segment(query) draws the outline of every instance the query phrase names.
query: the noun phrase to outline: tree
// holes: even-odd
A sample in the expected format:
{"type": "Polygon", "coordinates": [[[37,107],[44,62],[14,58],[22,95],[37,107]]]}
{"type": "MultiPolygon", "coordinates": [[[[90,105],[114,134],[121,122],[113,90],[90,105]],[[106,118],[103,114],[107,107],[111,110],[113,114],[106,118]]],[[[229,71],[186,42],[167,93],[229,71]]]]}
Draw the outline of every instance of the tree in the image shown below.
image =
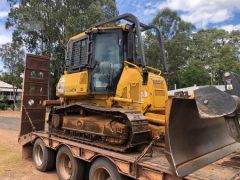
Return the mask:
{"type": "Polygon", "coordinates": [[[12,84],[14,99],[14,109],[16,106],[16,97],[18,88],[20,88],[22,80],[21,75],[23,72],[23,66],[25,54],[24,49],[19,45],[15,43],[9,43],[2,45],[0,48],[0,56],[3,62],[6,72],[3,74],[5,78],[8,82],[12,84]]]}
{"type": "Polygon", "coordinates": [[[240,30],[235,30],[231,32],[230,31],[229,38],[229,44],[233,45],[236,49],[237,53],[238,61],[240,61],[240,42],[239,44],[240,40],[240,30]]]}
{"type": "Polygon", "coordinates": [[[201,63],[202,62],[194,62],[190,64],[189,64],[187,68],[184,69],[180,75],[180,83],[182,83],[178,86],[183,87],[188,87],[196,85],[205,85],[210,83],[210,80],[208,72],[201,63]]]}
{"type": "Polygon", "coordinates": [[[63,73],[65,62],[65,55],[67,48],[67,43],[70,37],[77,34],[82,31],[86,30],[90,25],[105,19],[107,19],[117,15],[118,13],[115,0],[63,0],[59,1],[53,0],[44,1],[34,0],[28,0],[20,1],[19,8],[14,6],[19,0],[8,0],[11,8],[6,24],[6,28],[14,28],[13,36],[13,40],[24,44],[29,52],[40,55],[46,55],[50,57],[51,61],[51,84],[50,90],[51,98],[54,98],[55,94],[55,87],[60,75],[63,73]]]}
{"type": "Polygon", "coordinates": [[[177,15],[177,12],[172,10],[168,8],[165,8],[163,9],[157,13],[157,15],[153,18],[152,23],[159,26],[162,32],[164,39],[170,40],[171,39],[177,34],[181,34],[181,33],[190,35],[192,31],[195,27],[194,25],[188,22],[183,21],[180,16],[177,15]]]}
{"type": "Polygon", "coordinates": [[[215,83],[217,84],[221,84],[223,79],[225,71],[226,72],[231,72],[240,73],[240,65],[238,61],[237,55],[237,51],[235,47],[233,45],[229,44],[225,44],[219,51],[219,58],[217,62],[216,63],[214,68],[216,73],[215,74],[215,83]]]}
{"type": "Polygon", "coordinates": [[[201,30],[193,34],[191,43],[189,47],[190,47],[191,54],[190,61],[196,61],[194,62],[200,61],[205,69],[209,72],[210,77],[211,81],[211,84],[222,84],[223,80],[223,75],[226,71],[230,71],[234,72],[239,73],[239,69],[240,65],[238,61],[238,55],[236,47],[231,40],[230,34],[224,30],[216,29],[210,29],[206,30],[201,30]]]}
{"type": "MultiPolygon", "coordinates": [[[[171,90],[175,85],[179,88],[195,85],[214,84],[223,84],[223,74],[227,71],[231,71],[239,73],[240,66],[239,62],[240,58],[240,47],[239,43],[240,37],[240,31],[233,31],[230,33],[224,30],[218,29],[212,29],[200,30],[194,33],[193,31],[195,27],[190,23],[184,21],[178,16],[176,12],[167,8],[160,11],[153,19],[152,23],[160,27],[163,35],[165,48],[168,53],[169,75],[168,85],[171,90]]],[[[147,63],[154,67],[161,68],[159,61],[160,55],[156,38],[154,33],[149,32],[145,34],[144,43],[147,63]]]]}
{"type": "MultiPolygon", "coordinates": [[[[189,58],[189,53],[188,49],[190,38],[192,31],[195,27],[190,23],[184,21],[178,16],[176,12],[168,8],[165,8],[158,12],[158,13],[153,19],[151,23],[157,25],[161,29],[164,41],[165,48],[168,53],[169,77],[169,87],[170,89],[174,87],[174,84],[177,84],[177,87],[180,87],[181,82],[180,76],[180,72],[187,62],[189,58]]],[[[161,69],[160,62],[161,57],[156,36],[154,33],[148,32],[145,38],[145,45],[146,59],[148,64],[161,69]]]]}

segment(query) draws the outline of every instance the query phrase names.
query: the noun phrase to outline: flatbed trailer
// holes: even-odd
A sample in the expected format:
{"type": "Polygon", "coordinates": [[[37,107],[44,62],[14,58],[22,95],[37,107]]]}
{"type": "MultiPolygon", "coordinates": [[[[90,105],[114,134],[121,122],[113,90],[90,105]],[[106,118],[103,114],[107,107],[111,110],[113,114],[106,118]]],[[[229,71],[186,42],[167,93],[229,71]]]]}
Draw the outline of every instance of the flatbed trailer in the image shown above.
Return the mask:
{"type": "MultiPolygon", "coordinates": [[[[79,179],[104,180],[110,178],[91,178],[92,172],[97,170],[101,165],[100,161],[105,163],[113,172],[112,180],[117,180],[123,177],[142,180],[145,179],[153,180],[164,179],[212,179],[216,180],[223,179],[240,179],[240,154],[237,153],[229,155],[226,150],[225,146],[220,149],[208,152],[213,160],[206,154],[202,154],[193,159],[193,163],[184,163],[188,170],[187,176],[181,178],[176,175],[174,169],[172,169],[167,159],[168,151],[165,151],[164,145],[158,144],[153,141],[143,149],[130,152],[121,153],[87,144],[86,141],[77,140],[64,134],[55,134],[49,133],[45,120],[46,116],[46,107],[42,106],[43,101],[49,98],[48,97],[49,61],[48,57],[28,55],[27,57],[24,77],[24,82],[22,106],[21,126],[19,136],[19,142],[23,148],[22,152],[23,158],[33,157],[37,170],[46,171],[56,166],[58,174],[62,172],[55,164],[59,165],[59,157],[64,153],[71,157],[72,162],[77,162],[75,173],[81,171],[81,177],[75,176],[79,179]],[[39,160],[45,166],[41,168],[36,164],[39,160]],[[206,162],[211,162],[220,159],[220,160],[205,166],[206,162]],[[194,172],[192,171],[197,169],[201,166],[202,168],[194,172]],[[228,155],[225,158],[221,159],[225,155],[228,155]]],[[[232,147],[239,144],[233,142],[232,147]]],[[[189,148],[185,150],[189,153],[189,148]]]]}
{"type": "Polygon", "coordinates": [[[240,153],[234,153],[228,156],[202,168],[182,178],[176,176],[172,170],[170,166],[164,153],[164,148],[153,145],[148,148],[149,152],[145,153],[143,151],[139,152],[119,153],[85,144],[64,138],[51,135],[46,131],[41,131],[37,132],[33,132],[25,135],[18,139],[23,148],[22,154],[24,158],[28,158],[32,156],[33,146],[34,142],[38,139],[41,139],[46,147],[51,149],[57,152],[61,147],[65,146],[70,149],[73,156],[85,162],[86,169],[84,177],[88,180],[88,169],[95,163],[97,159],[102,158],[106,159],[112,163],[113,167],[117,169],[117,171],[125,177],[142,180],[144,179],[155,180],[178,179],[205,180],[209,179],[213,180],[218,180],[223,179],[230,180],[240,179],[240,153]]]}

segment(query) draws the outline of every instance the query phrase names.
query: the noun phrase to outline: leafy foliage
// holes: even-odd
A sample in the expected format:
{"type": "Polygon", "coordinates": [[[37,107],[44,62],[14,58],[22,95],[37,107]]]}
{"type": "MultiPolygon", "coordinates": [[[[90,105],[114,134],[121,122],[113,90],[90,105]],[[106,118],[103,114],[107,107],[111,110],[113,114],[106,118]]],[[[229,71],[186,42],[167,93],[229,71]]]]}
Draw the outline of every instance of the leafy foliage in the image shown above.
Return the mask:
{"type": "Polygon", "coordinates": [[[152,23],[159,26],[162,32],[164,39],[172,39],[176,34],[180,34],[182,33],[186,34],[190,34],[195,27],[190,23],[184,21],[176,14],[178,13],[168,8],[164,8],[153,18],[152,23]]]}
{"type": "MultiPolygon", "coordinates": [[[[179,88],[197,85],[218,84],[222,84],[223,76],[226,71],[230,71],[240,73],[239,54],[240,56],[240,31],[234,31],[230,33],[224,30],[216,29],[201,30],[197,32],[193,32],[195,27],[191,24],[182,20],[177,14],[177,13],[167,8],[159,12],[153,20],[152,23],[160,27],[163,35],[165,47],[168,53],[169,73],[169,88],[172,90],[175,84],[179,88]]],[[[161,59],[155,35],[148,32],[145,38],[145,47],[146,57],[148,64],[161,69],[161,67],[159,59],[161,59]]]]}
{"type": "Polygon", "coordinates": [[[115,0],[63,0],[59,1],[51,0],[44,1],[34,0],[21,0],[18,8],[14,6],[19,0],[8,0],[8,1],[12,8],[11,9],[6,24],[6,28],[14,28],[13,36],[13,40],[22,44],[24,44],[29,52],[41,55],[48,55],[51,59],[51,97],[54,98],[56,83],[64,69],[64,64],[66,45],[70,37],[82,31],[86,30],[90,25],[100,21],[117,15],[118,13],[116,6],[115,0]]]}
{"type": "Polygon", "coordinates": [[[192,86],[196,84],[197,85],[203,85],[210,84],[210,80],[208,72],[203,66],[200,62],[194,62],[190,64],[189,63],[188,67],[183,70],[180,77],[180,86],[183,87],[187,87],[192,86]]]}
{"type": "MultiPolygon", "coordinates": [[[[86,29],[92,24],[112,17],[118,15],[115,0],[63,0],[59,1],[51,0],[46,1],[30,0],[21,0],[19,6],[15,6],[20,0],[8,0],[11,7],[8,19],[6,23],[6,28],[14,28],[13,39],[16,44],[24,44],[29,52],[41,55],[48,55],[51,59],[51,88],[50,90],[51,98],[54,98],[56,85],[57,81],[64,70],[66,46],[69,38],[86,29]]],[[[169,88],[172,89],[176,83],[177,88],[195,85],[221,84],[224,72],[229,71],[240,73],[240,67],[239,63],[240,53],[240,31],[233,31],[230,33],[223,30],[213,29],[202,30],[194,32],[195,28],[192,24],[181,19],[175,11],[165,8],[157,13],[151,23],[159,26],[162,32],[164,41],[164,45],[168,53],[169,75],[169,88]]],[[[162,69],[161,62],[161,56],[156,36],[153,32],[146,32],[144,35],[144,42],[147,64],[154,67],[162,69]]],[[[3,76],[7,79],[7,75],[3,76]]]]}
{"type": "MultiPolygon", "coordinates": [[[[164,41],[164,45],[168,53],[169,75],[169,85],[171,89],[175,83],[180,88],[181,81],[180,74],[180,70],[184,67],[189,56],[188,45],[189,47],[190,36],[195,27],[190,23],[184,21],[178,16],[176,12],[169,9],[165,8],[158,13],[151,23],[157,25],[162,30],[162,34],[164,41]]],[[[153,66],[162,69],[160,64],[161,60],[157,39],[153,33],[149,32],[146,33],[145,44],[146,58],[149,65],[155,65],[153,66]]]]}
{"type": "Polygon", "coordinates": [[[2,45],[0,48],[0,56],[3,62],[5,71],[2,76],[1,79],[11,84],[12,84],[13,88],[14,100],[14,107],[16,107],[16,95],[17,89],[21,87],[22,80],[21,75],[23,72],[23,68],[25,53],[23,48],[19,44],[13,43],[9,43],[2,45]]]}

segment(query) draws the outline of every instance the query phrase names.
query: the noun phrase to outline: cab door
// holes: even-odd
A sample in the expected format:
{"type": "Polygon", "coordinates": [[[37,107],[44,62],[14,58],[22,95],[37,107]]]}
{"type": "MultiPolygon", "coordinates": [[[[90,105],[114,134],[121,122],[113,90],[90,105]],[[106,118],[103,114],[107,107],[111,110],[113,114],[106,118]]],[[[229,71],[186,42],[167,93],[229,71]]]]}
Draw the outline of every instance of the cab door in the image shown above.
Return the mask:
{"type": "Polygon", "coordinates": [[[121,32],[123,32],[119,29],[115,29],[117,30],[106,31],[102,31],[95,33],[93,33],[93,47],[92,66],[90,87],[91,91],[93,94],[97,94],[114,93],[116,89],[122,70],[123,66],[123,59],[122,36],[121,32]]]}

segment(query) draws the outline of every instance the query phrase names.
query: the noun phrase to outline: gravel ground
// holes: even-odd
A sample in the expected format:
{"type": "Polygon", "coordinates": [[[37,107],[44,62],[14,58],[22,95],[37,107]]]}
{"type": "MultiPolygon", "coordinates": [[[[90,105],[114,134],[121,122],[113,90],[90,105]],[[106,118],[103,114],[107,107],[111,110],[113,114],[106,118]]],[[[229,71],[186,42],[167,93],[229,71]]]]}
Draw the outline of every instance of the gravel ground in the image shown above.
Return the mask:
{"type": "Polygon", "coordinates": [[[19,130],[20,126],[20,118],[14,117],[6,117],[0,116],[0,129],[12,130],[17,131],[19,130]]]}

